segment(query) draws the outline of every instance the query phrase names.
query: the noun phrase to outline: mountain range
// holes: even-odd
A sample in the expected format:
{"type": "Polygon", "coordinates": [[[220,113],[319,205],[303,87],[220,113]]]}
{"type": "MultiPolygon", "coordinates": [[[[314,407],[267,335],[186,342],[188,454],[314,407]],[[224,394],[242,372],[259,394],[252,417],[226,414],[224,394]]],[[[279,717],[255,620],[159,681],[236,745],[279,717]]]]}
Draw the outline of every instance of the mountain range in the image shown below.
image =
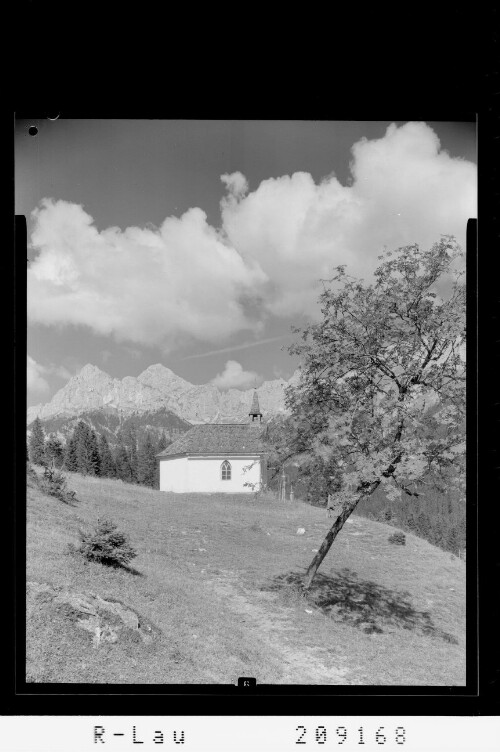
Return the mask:
{"type": "MultiPolygon", "coordinates": [[[[172,436],[196,423],[226,423],[247,421],[254,391],[231,389],[223,392],[211,383],[195,385],[178,376],[170,369],[160,364],[152,365],[136,377],[127,376],[120,380],[112,377],[94,365],[88,364],[58,391],[49,402],[28,408],[27,421],[28,428],[36,417],[40,419],[46,431],[66,435],[69,426],[74,424],[76,418],[85,418],[101,432],[104,427],[114,435],[121,422],[132,420],[141,425],[145,425],[159,431],[162,425],[167,435],[172,436]]],[[[296,378],[295,373],[290,382],[280,379],[265,381],[258,389],[260,407],[265,420],[285,411],[284,398],[284,388],[296,378]]]]}

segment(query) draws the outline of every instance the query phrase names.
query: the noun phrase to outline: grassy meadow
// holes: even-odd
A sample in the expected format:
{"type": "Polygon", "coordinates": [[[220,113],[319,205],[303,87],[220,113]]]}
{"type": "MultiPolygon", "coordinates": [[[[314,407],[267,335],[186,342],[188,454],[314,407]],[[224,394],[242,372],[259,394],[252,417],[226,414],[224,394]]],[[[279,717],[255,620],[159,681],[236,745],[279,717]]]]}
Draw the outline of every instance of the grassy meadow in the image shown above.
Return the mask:
{"type": "Polygon", "coordinates": [[[322,565],[308,600],[301,597],[296,585],[331,523],[324,511],[298,501],[281,504],[272,499],[218,495],[175,495],[115,481],[67,473],[69,488],[75,491],[78,500],[72,507],[42,493],[31,480],[28,484],[27,513],[27,682],[126,683],[161,684],[178,683],[235,683],[239,676],[255,676],[258,683],[287,684],[464,686],[465,682],[465,562],[408,533],[405,547],[388,543],[393,527],[357,516],[349,519],[322,565]],[[129,537],[138,554],[127,570],[89,562],[68,550],[68,544],[78,542],[78,529],[93,527],[99,517],[112,518],[129,537]],[[134,614],[148,638],[142,639],[138,630],[122,629],[119,640],[96,643],[70,603],[88,593],[117,604],[134,614]]]}

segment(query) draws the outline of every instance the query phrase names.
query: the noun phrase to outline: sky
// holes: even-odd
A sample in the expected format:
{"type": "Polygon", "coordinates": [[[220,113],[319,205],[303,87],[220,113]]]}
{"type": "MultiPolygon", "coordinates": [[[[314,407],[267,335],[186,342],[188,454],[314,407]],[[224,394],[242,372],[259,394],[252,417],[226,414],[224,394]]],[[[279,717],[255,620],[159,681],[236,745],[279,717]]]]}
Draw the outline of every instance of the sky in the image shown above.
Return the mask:
{"type": "Polygon", "coordinates": [[[293,339],[290,328],[318,320],[321,280],[330,278],[336,265],[346,264],[348,273],[370,280],[381,252],[415,242],[428,248],[444,234],[453,234],[465,249],[466,221],[476,215],[476,123],[451,122],[359,121],[57,120],[18,120],[15,130],[15,213],[26,215],[28,226],[28,405],[45,402],[88,362],[117,378],[136,376],[151,364],[161,363],[192,383],[214,383],[220,388],[249,388],[271,378],[289,378],[298,364],[286,351],[293,339]],[[34,137],[27,130],[34,124],[38,130],[34,137]]]}

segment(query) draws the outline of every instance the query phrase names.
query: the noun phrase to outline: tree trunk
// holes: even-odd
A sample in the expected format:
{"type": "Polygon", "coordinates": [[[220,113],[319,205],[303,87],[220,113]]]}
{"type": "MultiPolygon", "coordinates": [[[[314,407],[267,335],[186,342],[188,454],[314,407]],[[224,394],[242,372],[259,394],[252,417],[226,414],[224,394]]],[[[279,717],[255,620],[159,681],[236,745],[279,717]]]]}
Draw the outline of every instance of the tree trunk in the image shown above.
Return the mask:
{"type": "Polygon", "coordinates": [[[304,590],[309,590],[317,571],[341,529],[361,499],[372,494],[378,486],[381,481],[374,481],[367,490],[363,492],[352,502],[346,506],[330,528],[317,553],[308,568],[303,581],[304,590]]]}
{"type": "MultiPolygon", "coordinates": [[[[378,480],[376,480],[364,487],[358,487],[359,495],[356,499],[346,506],[337,518],[328,532],[317,553],[308,568],[303,583],[304,589],[308,590],[310,587],[318,569],[338,534],[346,521],[362,498],[369,496],[375,491],[380,484],[382,477],[391,477],[404,454],[400,451],[387,468],[381,474],[378,480]]],[[[404,423],[403,419],[399,425],[394,440],[395,445],[400,444],[404,423]]]]}

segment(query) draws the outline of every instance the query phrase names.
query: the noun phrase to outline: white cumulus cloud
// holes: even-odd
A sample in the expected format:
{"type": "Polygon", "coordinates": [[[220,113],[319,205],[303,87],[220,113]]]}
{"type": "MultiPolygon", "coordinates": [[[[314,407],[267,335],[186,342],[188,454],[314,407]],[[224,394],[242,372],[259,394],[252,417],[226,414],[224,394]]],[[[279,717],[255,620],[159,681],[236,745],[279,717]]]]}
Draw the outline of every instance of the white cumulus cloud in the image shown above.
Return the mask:
{"type": "Polygon", "coordinates": [[[28,313],[30,320],[47,325],[67,324],[84,325],[103,335],[114,335],[117,340],[168,346],[185,335],[216,342],[241,329],[256,329],[256,324],[247,317],[241,299],[265,279],[265,275],[253,261],[245,262],[238,252],[223,241],[217,231],[207,223],[205,213],[199,208],[190,209],[179,218],[168,217],[158,230],[129,227],[124,230],[114,227],[98,232],[91,217],[80,205],[45,199],[34,213],[35,225],[31,243],[40,250],[28,271],[28,313]]]}
{"type": "Polygon", "coordinates": [[[241,198],[248,190],[248,182],[245,176],[240,172],[238,171],[230,174],[223,174],[221,177],[221,181],[225,184],[230,198],[241,198]]]}
{"type": "MultiPolygon", "coordinates": [[[[377,257],[385,248],[392,249],[416,242],[428,248],[444,234],[452,234],[465,247],[467,218],[476,216],[476,166],[466,160],[453,158],[440,149],[440,142],[434,131],[424,123],[408,123],[400,127],[390,125],[383,138],[372,140],[363,139],[353,145],[351,167],[352,183],[344,187],[333,174],[316,184],[309,173],[301,172],[262,181],[255,191],[242,196],[233,192],[221,201],[223,225],[229,241],[243,257],[257,261],[270,280],[266,288],[265,307],[273,314],[285,316],[301,313],[313,314],[317,309],[316,301],[320,286],[317,279],[331,277],[334,265],[345,264],[352,275],[368,277],[377,265],[377,257]]],[[[223,181],[230,187],[229,175],[223,181]]],[[[239,175],[234,182],[242,183],[239,175]]]]}
{"type": "Polygon", "coordinates": [[[39,363],[28,354],[27,357],[27,388],[29,392],[46,392],[50,390],[50,386],[45,376],[54,376],[67,382],[81,367],[77,367],[71,370],[63,365],[58,365],[52,364],[45,366],[39,363]]]}
{"type": "Polygon", "coordinates": [[[221,201],[221,227],[213,228],[201,208],[192,208],[179,217],[167,217],[159,228],[115,227],[99,230],[83,207],[63,200],[44,199],[34,213],[34,230],[30,241],[38,252],[28,271],[28,319],[48,326],[83,325],[102,335],[111,335],[118,341],[172,349],[189,338],[222,346],[232,334],[245,330],[260,334],[268,316],[316,315],[321,278],[330,278],[335,265],[346,264],[351,275],[370,277],[381,251],[416,242],[427,248],[444,234],[452,234],[465,246],[466,220],[476,215],[476,166],[441,150],[438,137],[426,123],[408,123],[400,127],[391,125],[381,139],[359,141],[352,146],[351,182],[343,186],[332,173],[317,184],[307,171],[266,179],[251,192],[246,178],[240,171],[220,176],[227,192],[221,201]]]}
{"type": "Polygon", "coordinates": [[[76,368],[71,370],[61,364],[60,366],[51,366],[46,369],[46,373],[51,373],[61,379],[66,381],[76,374],[80,368],[76,368]]]}
{"type": "Polygon", "coordinates": [[[243,390],[260,385],[263,380],[255,371],[245,371],[239,362],[232,360],[228,360],[222,373],[218,374],[211,382],[221,390],[226,390],[232,388],[243,390]]]}
{"type": "Polygon", "coordinates": [[[49,385],[44,376],[47,370],[47,369],[35,361],[31,356],[27,355],[27,391],[43,393],[49,391],[49,385]]]}

